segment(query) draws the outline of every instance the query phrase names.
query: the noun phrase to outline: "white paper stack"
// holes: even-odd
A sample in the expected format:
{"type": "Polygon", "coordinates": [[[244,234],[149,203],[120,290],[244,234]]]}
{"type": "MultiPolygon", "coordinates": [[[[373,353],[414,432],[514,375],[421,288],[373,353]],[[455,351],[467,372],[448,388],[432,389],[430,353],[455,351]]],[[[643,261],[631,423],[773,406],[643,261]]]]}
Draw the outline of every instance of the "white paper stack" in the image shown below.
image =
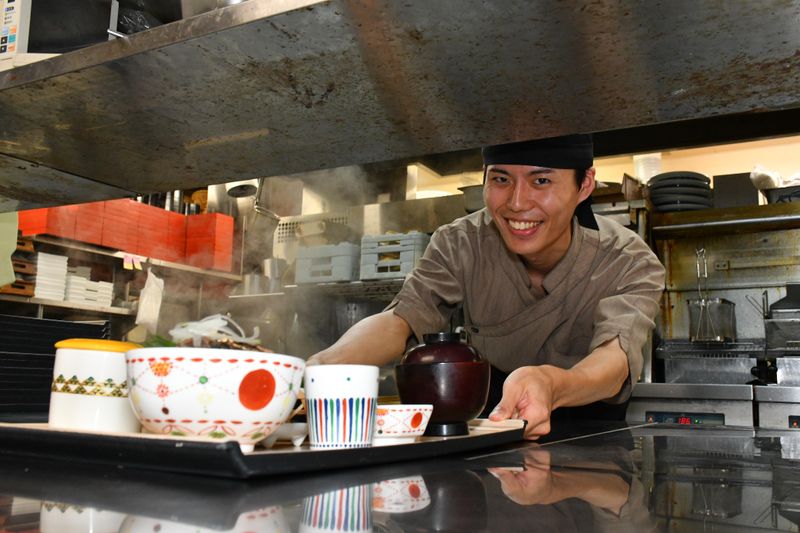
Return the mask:
{"type": "Polygon", "coordinates": [[[91,267],[85,266],[68,266],[67,271],[68,275],[73,274],[89,280],[91,279],[91,267]]]}
{"type": "Polygon", "coordinates": [[[66,300],[74,302],[93,304],[106,307],[111,306],[113,299],[113,284],[108,282],[92,281],[79,275],[73,274],[68,274],[66,280],[66,300]]]}
{"type": "Polygon", "coordinates": [[[67,257],[59,255],[50,254],[39,252],[37,255],[37,270],[34,295],[37,298],[56,300],[65,300],[67,268],[67,257]]]}

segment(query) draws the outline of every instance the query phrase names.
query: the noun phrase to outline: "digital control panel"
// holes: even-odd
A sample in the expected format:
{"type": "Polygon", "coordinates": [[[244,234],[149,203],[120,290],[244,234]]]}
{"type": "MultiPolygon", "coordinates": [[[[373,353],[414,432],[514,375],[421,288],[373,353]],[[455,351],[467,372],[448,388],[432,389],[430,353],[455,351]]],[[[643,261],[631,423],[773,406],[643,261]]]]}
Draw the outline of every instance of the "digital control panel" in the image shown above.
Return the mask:
{"type": "MultiPolygon", "coordinates": [[[[724,425],[725,421],[723,413],[700,413],[678,412],[663,412],[647,411],[644,418],[648,422],[652,422],[672,424],[688,426],[715,426],[724,425]]],[[[797,421],[800,422],[800,416],[797,421]]]]}
{"type": "Polygon", "coordinates": [[[20,3],[15,0],[0,0],[0,5],[2,8],[2,24],[0,27],[0,60],[13,56],[17,48],[18,31],[20,3]]]}

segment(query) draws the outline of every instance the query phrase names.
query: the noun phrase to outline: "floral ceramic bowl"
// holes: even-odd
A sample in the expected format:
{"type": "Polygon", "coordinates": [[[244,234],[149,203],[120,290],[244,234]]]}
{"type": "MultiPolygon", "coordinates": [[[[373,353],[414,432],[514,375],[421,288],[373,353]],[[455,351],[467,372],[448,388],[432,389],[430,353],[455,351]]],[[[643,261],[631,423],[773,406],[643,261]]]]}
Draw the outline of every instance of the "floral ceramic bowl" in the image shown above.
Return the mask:
{"type": "Polygon", "coordinates": [[[433,412],[433,406],[429,404],[380,404],[376,412],[376,421],[373,436],[373,446],[395,444],[401,444],[413,442],[424,433],[433,412]]]}
{"type": "Polygon", "coordinates": [[[376,483],[373,487],[373,510],[386,513],[405,513],[420,510],[430,505],[431,498],[424,480],[421,475],[387,480],[376,483]]]}
{"type": "Polygon", "coordinates": [[[304,360],[289,355],[224,349],[182,347],[137,348],[126,353],[126,361],[129,393],[132,406],[144,429],[148,432],[178,436],[196,436],[219,440],[237,440],[247,452],[253,445],[269,436],[289,417],[296,401],[305,366],[304,360]]]}
{"type": "Polygon", "coordinates": [[[135,515],[128,515],[124,520],[118,531],[122,533],[151,533],[155,532],[166,533],[250,533],[254,532],[265,533],[284,533],[292,531],[281,507],[277,506],[252,510],[244,513],[239,516],[233,528],[222,530],[215,527],[201,527],[193,524],[135,515]]]}

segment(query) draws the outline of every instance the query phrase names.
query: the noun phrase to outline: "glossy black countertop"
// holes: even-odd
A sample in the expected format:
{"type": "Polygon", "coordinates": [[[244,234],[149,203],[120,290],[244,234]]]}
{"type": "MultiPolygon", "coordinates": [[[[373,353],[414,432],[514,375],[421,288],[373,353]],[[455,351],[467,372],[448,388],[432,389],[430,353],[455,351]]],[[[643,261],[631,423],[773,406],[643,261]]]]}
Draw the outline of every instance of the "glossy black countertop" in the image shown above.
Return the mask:
{"type": "Polygon", "coordinates": [[[0,447],[0,531],[85,532],[149,532],[156,533],[222,531],[252,532],[471,531],[747,531],[766,530],[797,531],[800,520],[800,433],[758,431],[728,428],[679,428],[661,425],[633,426],[583,423],[559,429],[540,443],[526,442],[469,454],[304,475],[284,475],[245,481],[134,470],[3,455],[0,447]]]}

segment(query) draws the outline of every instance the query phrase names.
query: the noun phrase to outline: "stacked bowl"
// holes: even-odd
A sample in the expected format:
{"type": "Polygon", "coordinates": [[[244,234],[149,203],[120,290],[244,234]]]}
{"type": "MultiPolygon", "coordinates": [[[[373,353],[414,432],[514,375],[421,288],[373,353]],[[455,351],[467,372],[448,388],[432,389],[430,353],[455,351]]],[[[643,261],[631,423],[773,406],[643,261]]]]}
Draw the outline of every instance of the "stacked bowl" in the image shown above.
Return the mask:
{"type": "Polygon", "coordinates": [[[706,176],[698,173],[685,171],[679,171],[659,174],[651,178],[648,184],[650,191],[650,199],[656,211],[663,212],[674,212],[707,209],[712,207],[712,192],[710,186],[710,179],[706,176]]]}

